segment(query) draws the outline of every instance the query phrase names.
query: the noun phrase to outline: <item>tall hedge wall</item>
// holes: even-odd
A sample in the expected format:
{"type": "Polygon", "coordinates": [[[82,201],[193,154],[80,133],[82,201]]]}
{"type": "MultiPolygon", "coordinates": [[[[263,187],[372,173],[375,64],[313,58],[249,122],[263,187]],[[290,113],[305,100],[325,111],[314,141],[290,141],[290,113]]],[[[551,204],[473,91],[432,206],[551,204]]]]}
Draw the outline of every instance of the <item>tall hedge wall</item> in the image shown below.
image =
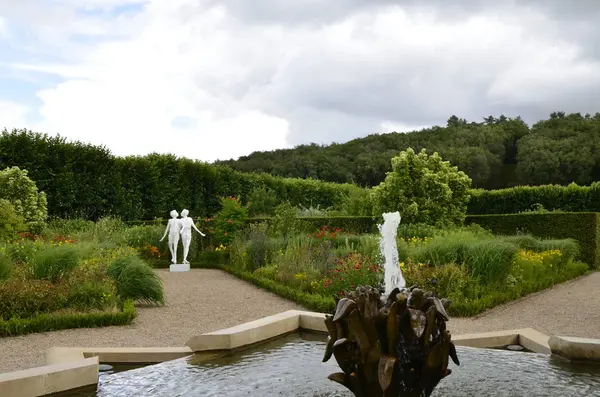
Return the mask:
{"type": "Polygon", "coordinates": [[[475,223],[491,231],[495,234],[513,235],[518,232],[529,233],[537,237],[558,239],[571,238],[578,240],[581,247],[581,260],[591,266],[596,268],[600,267],[600,213],[580,212],[578,213],[532,213],[485,215],[471,215],[466,218],[465,224],[475,223]]]}
{"type": "Polygon", "coordinates": [[[517,213],[525,211],[531,211],[535,206],[541,204],[546,210],[560,210],[570,212],[600,212],[600,183],[596,182],[590,186],[580,186],[573,184],[566,186],[555,185],[535,186],[521,186],[512,188],[488,191],[479,189],[471,191],[471,199],[468,205],[468,214],[500,214],[517,213]]]}
{"type": "Polygon", "coordinates": [[[295,205],[329,207],[337,205],[344,195],[359,187],[348,184],[339,184],[300,179],[287,179],[264,174],[241,173],[224,166],[218,166],[168,155],[151,154],[147,156],[115,157],[106,148],[77,142],[67,142],[64,138],[29,132],[24,130],[13,130],[12,132],[4,131],[0,137],[0,168],[15,166],[28,170],[31,178],[35,180],[40,190],[45,191],[48,197],[48,208],[50,217],[97,219],[103,216],[117,216],[125,220],[141,220],[167,216],[170,210],[188,208],[194,217],[210,216],[220,209],[219,196],[240,196],[244,202],[254,188],[263,185],[273,190],[280,201],[288,201],[295,205]]]}

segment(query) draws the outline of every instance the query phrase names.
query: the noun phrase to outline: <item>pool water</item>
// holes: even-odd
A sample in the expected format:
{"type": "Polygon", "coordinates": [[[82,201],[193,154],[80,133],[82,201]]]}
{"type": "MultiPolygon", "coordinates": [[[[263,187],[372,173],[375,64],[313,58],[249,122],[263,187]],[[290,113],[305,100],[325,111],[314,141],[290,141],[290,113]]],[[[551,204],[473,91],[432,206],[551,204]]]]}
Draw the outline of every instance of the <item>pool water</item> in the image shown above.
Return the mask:
{"type": "MultiPolygon", "coordinates": [[[[321,363],[325,346],[325,336],[307,333],[296,333],[200,364],[194,364],[192,359],[181,359],[119,373],[101,374],[97,390],[65,394],[70,397],[189,397],[223,397],[261,396],[310,397],[352,397],[351,393],[341,386],[327,379],[328,374],[339,371],[334,358],[326,363],[321,363]]],[[[499,350],[456,347],[461,363],[460,367],[450,364],[453,374],[441,381],[433,395],[437,397],[468,397],[472,396],[509,397],[600,397],[600,365],[576,365],[544,355],[499,350]]]]}

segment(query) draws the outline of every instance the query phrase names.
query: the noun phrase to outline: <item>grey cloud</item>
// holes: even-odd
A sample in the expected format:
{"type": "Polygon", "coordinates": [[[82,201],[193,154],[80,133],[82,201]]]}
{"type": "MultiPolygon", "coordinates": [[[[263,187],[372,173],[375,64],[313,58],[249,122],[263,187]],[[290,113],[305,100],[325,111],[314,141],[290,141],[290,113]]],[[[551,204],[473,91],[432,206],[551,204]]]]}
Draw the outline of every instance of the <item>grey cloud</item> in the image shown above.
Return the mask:
{"type": "Polygon", "coordinates": [[[313,108],[298,108],[286,115],[290,125],[290,133],[288,137],[288,142],[292,145],[297,145],[309,142],[323,144],[330,144],[334,142],[342,142],[374,133],[380,132],[379,122],[375,119],[362,117],[346,113],[329,110],[313,108]]]}
{"type": "Polygon", "coordinates": [[[441,17],[455,18],[468,16],[474,12],[518,6],[535,8],[563,19],[575,19],[579,21],[597,21],[596,16],[600,15],[600,3],[596,0],[577,0],[573,1],[557,0],[500,0],[496,1],[484,0],[430,0],[426,1],[420,0],[346,0],[326,1],[304,0],[291,1],[271,0],[254,1],[238,0],[207,0],[205,4],[213,5],[217,4],[226,6],[229,11],[236,17],[251,23],[311,23],[315,24],[326,23],[346,17],[360,11],[369,10],[382,6],[397,6],[414,9],[418,8],[425,9],[441,17]]]}

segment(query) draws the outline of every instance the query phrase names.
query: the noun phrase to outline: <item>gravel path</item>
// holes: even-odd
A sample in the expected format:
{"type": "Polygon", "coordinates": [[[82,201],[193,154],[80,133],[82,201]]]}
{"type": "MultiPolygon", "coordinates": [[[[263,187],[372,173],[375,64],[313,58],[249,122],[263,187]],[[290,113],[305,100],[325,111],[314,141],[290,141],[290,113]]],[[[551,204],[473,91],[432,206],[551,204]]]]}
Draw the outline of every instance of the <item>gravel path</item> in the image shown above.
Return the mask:
{"type": "Polygon", "coordinates": [[[167,270],[157,270],[164,283],[167,306],[161,307],[137,308],[138,316],[132,325],[119,327],[110,327],[87,329],[75,329],[6,338],[0,338],[0,373],[39,366],[45,364],[44,353],[50,347],[153,347],[184,346],[188,339],[192,336],[229,327],[292,309],[304,309],[295,304],[219,270],[199,269],[189,272],[171,273],[167,270]]]}
{"type": "Polygon", "coordinates": [[[600,338],[600,272],[596,272],[589,275],[553,287],[549,289],[497,307],[486,313],[475,318],[452,318],[448,323],[448,327],[454,335],[460,334],[524,328],[533,328],[547,335],[557,335],[592,338],[600,338]]]}
{"type": "MultiPolygon", "coordinates": [[[[184,273],[170,273],[164,270],[158,271],[164,282],[168,305],[161,308],[138,308],[138,317],[132,325],[123,327],[110,327],[95,329],[76,329],[0,339],[0,373],[44,365],[44,351],[51,347],[112,347],[183,346],[191,336],[232,326],[291,309],[302,309],[301,307],[218,270],[202,270],[184,273]]],[[[500,306],[475,319],[452,318],[448,324],[453,334],[457,334],[531,327],[547,334],[559,334],[573,336],[600,338],[600,302],[598,295],[600,288],[600,271],[509,304],[500,306]]]]}

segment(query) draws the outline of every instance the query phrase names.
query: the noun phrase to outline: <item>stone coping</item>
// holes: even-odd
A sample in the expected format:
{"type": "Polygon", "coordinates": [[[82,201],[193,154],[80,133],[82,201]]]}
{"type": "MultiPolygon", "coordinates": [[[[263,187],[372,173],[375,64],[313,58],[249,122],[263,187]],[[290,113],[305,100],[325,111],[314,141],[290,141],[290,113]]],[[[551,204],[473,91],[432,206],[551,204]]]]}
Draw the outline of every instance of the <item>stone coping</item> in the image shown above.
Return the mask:
{"type": "Polygon", "coordinates": [[[565,358],[572,361],[591,361],[600,363],[600,340],[595,339],[560,336],[552,336],[548,342],[550,346],[552,354],[565,358]]]}
{"type": "MultiPolygon", "coordinates": [[[[98,380],[98,363],[127,364],[153,364],[194,355],[202,360],[216,357],[221,352],[242,348],[303,329],[309,331],[323,333],[327,332],[324,322],[325,314],[306,311],[291,310],[225,329],[207,333],[190,338],[184,347],[108,348],[89,348],[85,347],[69,348],[56,347],[47,350],[45,354],[47,365],[22,371],[0,374],[0,397],[18,397],[41,396],[50,393],[60,392],[97,384],[98,380]]],[[[586,360],[600,358],[600,339],[590,339],[559,337],[551,338],[531,328],[523,328],[503,331],[456,335],[451,338],[456,345],[478,348],[500,348],[512,344],[520,344],[527,349],[537,353],[554,354],[586,360]],[[564,346],[572,346],[570,351],[564,346]],[[594,353],[589,353],[588,349],[593,349],[594,353]]]]}
{"type": "Polygon", "coordinates": [[[58,364],[52,364],[40,367],[19,371],[0,374],[0,396],[5,397],[36,397],[97,384],[98,380],[98,368],[99,362],[98,357],[92,357],[90,358],[82,358],[58,364]]]}

